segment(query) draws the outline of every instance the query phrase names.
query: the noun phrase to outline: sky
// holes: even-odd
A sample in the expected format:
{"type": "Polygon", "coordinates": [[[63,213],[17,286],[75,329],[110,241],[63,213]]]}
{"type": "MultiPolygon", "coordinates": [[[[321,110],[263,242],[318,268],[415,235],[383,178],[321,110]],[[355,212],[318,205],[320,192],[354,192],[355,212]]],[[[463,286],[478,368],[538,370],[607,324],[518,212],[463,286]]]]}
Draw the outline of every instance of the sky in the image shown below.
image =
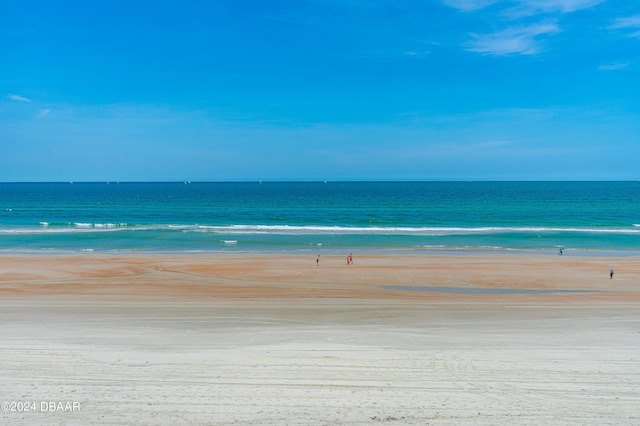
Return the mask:
{"type": "Polygon", "coordinates": [[[0,0],[0,182],[87,181],[404,180],[640,180],[640,2],[624,0],[238,0],[79,1],[0,0]]]}

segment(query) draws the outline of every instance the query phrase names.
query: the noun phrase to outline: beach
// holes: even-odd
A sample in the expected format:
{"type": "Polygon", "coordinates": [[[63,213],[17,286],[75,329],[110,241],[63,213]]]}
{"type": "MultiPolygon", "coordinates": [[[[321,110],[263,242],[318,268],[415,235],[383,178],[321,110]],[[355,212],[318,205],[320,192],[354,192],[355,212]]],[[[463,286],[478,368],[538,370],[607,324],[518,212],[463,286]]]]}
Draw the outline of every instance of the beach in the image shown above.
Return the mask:
{"type": "Polygon", "coordinates": [[[469,424],[636,424],[640,423],[640,259],[633,256],[559,256],[535,254],[473,254],[357,255],[349,266],[344,255],[323,254],[316,266],[316,256],[293,254],[129,254],[0,255],[2,399],[4,424],[418,424],[446,425],[469,424]],[[609,279],[609,267],[615,266],[615,276],[609,279]]]}

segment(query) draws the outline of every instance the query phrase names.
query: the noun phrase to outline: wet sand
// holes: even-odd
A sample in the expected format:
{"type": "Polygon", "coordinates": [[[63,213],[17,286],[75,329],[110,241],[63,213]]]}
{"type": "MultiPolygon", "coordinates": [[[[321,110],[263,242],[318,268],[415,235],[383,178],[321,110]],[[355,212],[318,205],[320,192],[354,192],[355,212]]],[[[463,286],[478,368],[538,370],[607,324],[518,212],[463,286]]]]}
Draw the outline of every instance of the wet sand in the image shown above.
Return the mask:
{"type": "Polygon", "coordinates": [[[507,254],[395,255],[354,256],[354,265],[346,265],[346,256],[322,255],[318,267],[313,256],[285,255],[136,255],[0,255],[0,359],[3,371],[0,387],[0,402],[17,402],[14,410],[0,412],[0,423],[7,424],[459,424],[640,424],[640,259],[636,257],[592,257],[507,254]],[[615,265],[616,274],[609,280],[609,267],[615,265]]]}

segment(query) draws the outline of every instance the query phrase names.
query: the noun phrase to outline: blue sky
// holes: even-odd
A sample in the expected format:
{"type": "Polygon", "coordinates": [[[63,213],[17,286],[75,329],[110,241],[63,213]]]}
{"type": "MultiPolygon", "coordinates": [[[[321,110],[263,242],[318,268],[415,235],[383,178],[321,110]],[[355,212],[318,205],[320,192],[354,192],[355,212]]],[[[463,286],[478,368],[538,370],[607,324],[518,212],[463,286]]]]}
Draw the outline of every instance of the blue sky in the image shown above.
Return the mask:
{"type": "Polygon", "coordinates": [[[622,0],[433,0],[149,1],[43,1],[3,0],[0,4],[0,181],[327,180],[640,180],[640,2],[622,0]]]}

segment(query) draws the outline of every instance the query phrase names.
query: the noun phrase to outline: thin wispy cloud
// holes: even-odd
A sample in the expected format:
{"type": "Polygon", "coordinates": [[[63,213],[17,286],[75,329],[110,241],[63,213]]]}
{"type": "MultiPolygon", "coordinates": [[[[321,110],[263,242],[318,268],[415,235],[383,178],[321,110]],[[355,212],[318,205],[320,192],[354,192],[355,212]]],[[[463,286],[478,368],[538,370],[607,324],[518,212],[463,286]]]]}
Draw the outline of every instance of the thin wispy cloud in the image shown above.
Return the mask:
{"type": "Polygon", "coordinates": [[[412,50],[408,50],[410,51],[405,51],[404,54],[405,56],[415,58],[422,58],[427,56],[431,53],[428,51],[424,51],[412,50]]]}
{"type": "Polygon", "coordinates": [[[41,118],[45,117],[49,115],[51,111],[50,109],[42,109],[36,116],[37,118],[41,118]]]}
{"type": "Polygon", "coordinates": [[[604,64],[599,66],[597,70],[608,71],[613,71],[620,70],[624,69],[628,67],[629,63],[613,63],[609,64],[604,64]]]}
{"type": "Polygon", "coordinates": [[[559,27],[554,23],[543,23],[524,27],[516,27],[497,32],[491,34],[473,35],[474,40],[468,44],[467,50],[487,55],[499,56],[522,55],[533,55],[539,53],[542,49],[538,39],[541,36],[548,35],[560,32],[559,27]]]}
{"type": "Polygon", "coordinates": [[[496,4],[506,6],[502,13],[515,17],[529,16],[544,13],[544,14],[555,13],[569,13],[595,6],[602,3],[607,0],[522,0],[516,1],[494,0],[443,0],[444,4],[464,12],[471,12],[483,9],[496,4]]]}
{"type": "Polygon", "coordinates": [[[616,19],[612,25],[607,28],[617,30],[632,30],[632,32],[628,35],[629,37],[640,38],[640,14],[638,15],[616,19]]]}
{"type": "Polygon", "coordinates": [[[472,34],[472,40],[465,45],[466,50],[487,55],[501,56],[520,55],[534,55],[543,51],[542,40],[544,36],[552,35],[561,32],[560,28],[556,22],[562,14],[566,14],[594,7],[604,2],[606,0],[442,0],[444,4],[464,12],[471,13],[491,7],[491,9],[478,16],[487,19],[487,12],[494,21],[505,22],[509,27],[490,34],[472,34]],[[527,20],[537,16],[543,16],[544,22],[532,25],[528,23],[524,26],[517,26],[513,24],[527,20]]]}
{"type": "Polygon", "coordinates": [[[505,14],[514,18],[544,14],[558,14],[571,13],[596,6],[606,0],[520,0],[517,5],[509,8],[505,12],[505,14]]]}
{"type": "Polygon", "coordinates": [[[11,94],[7,97],[10,99],[15,101],[24,102],[31,102],[31,99],[18,95],[12,94],[11,94]]]}
{"type": "Polygon", "coordinates": [[[444,4],[464,12],[469,12],[477,10],[483,9],[491,5],[499,2],[501,0],[443,0],[444,4]]]}

